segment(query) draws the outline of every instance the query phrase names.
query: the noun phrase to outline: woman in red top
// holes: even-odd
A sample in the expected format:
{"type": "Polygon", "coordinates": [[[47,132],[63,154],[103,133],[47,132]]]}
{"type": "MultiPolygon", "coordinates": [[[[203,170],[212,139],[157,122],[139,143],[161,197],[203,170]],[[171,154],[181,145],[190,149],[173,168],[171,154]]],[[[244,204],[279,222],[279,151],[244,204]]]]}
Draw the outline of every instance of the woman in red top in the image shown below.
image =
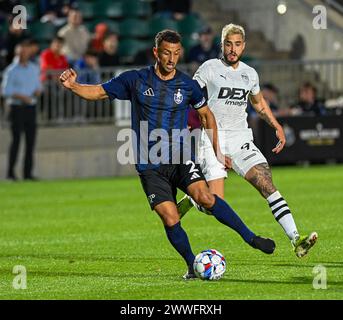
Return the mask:
{"type": "Polygon", "coordinates": [[[46,49],[41,53],[40,58],[41,76],[41,80],[44,81],[50,78],[58,79],[59,73],[60,72],[56,72],[56,77],[52,76],[48,77],[47,71],[59,70],[63,70],[69,67],[66,57],[61,52],[64,40],[61,37],[55,36],[52,41],[49,48],[46,49]]]}

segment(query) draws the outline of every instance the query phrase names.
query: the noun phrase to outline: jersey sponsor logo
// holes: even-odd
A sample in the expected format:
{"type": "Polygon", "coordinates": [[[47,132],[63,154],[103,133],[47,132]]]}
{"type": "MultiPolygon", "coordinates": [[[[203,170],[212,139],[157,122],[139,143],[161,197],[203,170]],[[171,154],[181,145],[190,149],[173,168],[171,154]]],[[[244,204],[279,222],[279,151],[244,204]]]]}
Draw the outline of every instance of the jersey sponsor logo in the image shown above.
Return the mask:
{"type": "Polygon", "coordinates": [[[181,93],[181,89],[178,89],[177,93],[174,93],[174,100],[176,104],[178,104],[182,103],[183,99],[183,95],[181,93]]]}
{"type": "Polygon", "coordinates": [[[152,88],[151,88],[147,89],[147,90],[143,92],[143,95],[148,96],[154,96],[154,92],[152,88]]]}
{"type": "Polygon", "coordinates": [[[225,99],[238,100],[242,100],[246,101],[247,99],[248,93],[249,95],[250,90],[246,90],[241,88],[237,88],[221,87],[218,95],[218,99],[225,99]]]}

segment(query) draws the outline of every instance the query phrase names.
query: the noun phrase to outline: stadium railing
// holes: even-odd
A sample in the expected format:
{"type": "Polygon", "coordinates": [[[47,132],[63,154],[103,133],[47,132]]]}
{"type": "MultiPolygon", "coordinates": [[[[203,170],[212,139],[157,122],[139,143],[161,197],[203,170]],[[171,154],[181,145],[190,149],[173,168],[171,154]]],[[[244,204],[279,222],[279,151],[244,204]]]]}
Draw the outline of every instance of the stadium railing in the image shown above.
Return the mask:
{"type": "MultiPolygon", "coordinates": [[[[129,126],[131,118],[130,105],[129,101],[124,101],[116,100],[112,102],[107,99],[99,101],[87,101],[78,97],[67,90],[63,89],[58,80],[59,72],[48,72],[48,79],[43,84],[44,90],[38,105],[38,122],[40,126],[67,126],[87,124],[108,124],[112,123],[117,126],[129,126]]],[[[311,81],[318,87],[318,96],[324,100],[331,99],[335,99],[343,96],[343,60],[334,60],[330,61],[262,61],[249,63],[256,68],[260,76],[260,83],[271,83],[279,88],[279,97],[281,106],[288,106],[298,98],[297,94],[300,84],[305,81],[311,81]]],[[[103,68],[90,74],[88,70],[79,72],[79,79],[95,79],[99,82],[104,82],[121,73],[126,70],[134,68],[130,67],[110,68],[103,68]]],[[[0,112],[0,122],[2,126],[7,124],[5,108],[3,97],[1,97],[0,112]]],[[[191,65],[180,65],[179,68],[183,71],[189,74],[191,69],[191,65]]],[[[0,72],[0,81],[2,76],[0,72]]]]}

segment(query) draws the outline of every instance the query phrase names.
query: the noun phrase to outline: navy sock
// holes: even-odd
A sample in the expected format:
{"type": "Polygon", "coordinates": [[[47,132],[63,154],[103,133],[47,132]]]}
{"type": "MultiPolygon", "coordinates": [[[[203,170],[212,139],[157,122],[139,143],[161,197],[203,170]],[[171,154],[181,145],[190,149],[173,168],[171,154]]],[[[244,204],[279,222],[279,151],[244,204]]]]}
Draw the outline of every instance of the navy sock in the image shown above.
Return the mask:
{"type": "Polygon", "coordinates": [[[182,257],[183,257],[187,264],[189,266],[193,265],[194,259],[195,257],[193,253],[186,233],[181,226],[180,222],[178,222],[178,223],[171,227],[165,226],[165,228],[168,239],[172,245],[182,257]]]}
{"type": "Polygon", "coordinates": [[[255,235],[244,223],[240,218],[227,203],[216,195],[214,195],[216,200],[212,208],[208,209],[213,215],[217,220],[236,231],[248,244],[251,244],[252,240],[255,235]]]}

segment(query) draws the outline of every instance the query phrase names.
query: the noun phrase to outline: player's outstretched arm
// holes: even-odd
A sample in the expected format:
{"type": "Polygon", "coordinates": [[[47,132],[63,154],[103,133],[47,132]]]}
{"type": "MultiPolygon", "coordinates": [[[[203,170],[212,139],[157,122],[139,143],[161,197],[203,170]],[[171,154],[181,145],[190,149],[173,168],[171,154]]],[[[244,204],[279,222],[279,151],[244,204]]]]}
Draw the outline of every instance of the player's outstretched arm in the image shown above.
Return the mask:
{"type": "Polygon", "coordinates": [[[90,100],[97,100],[104,99],[108,97],[106,93],[101,84],[97,85],[92,85],[80,84],[76,82],[77,74],[72,68],[66,70],[61,74],[59,78],[61,83],[65,88],[69,89],[76,94],[85,99],[90,100]]]}
{"type": "Polygon", "coordinates": [[[279,141],[278,142],[276,146],[272,151],[273,152],[277,154],[282,151],[285,145],[286,141],[284,131],[282,127],[273,114],[269,106],[265,100],[261,92],[260,92],[256,95],[250,95],[250,100],[252,104],[253,107],[262,119],[267,122],[270,126],[276,130],[276,135],[279,141]]]}
{"type": "Polygon", "coordinates": [[[218,135],[217,126],[215,118],[212,112],[208,106],[204,106],[197,110],[201,120],[202,126],[205,128],[213,147],[216,156],[220,162],[224,165],[226,169],[231,169],[232,167],[231,159],[228,157],[222,154],[219,146],[218,135]]]}

